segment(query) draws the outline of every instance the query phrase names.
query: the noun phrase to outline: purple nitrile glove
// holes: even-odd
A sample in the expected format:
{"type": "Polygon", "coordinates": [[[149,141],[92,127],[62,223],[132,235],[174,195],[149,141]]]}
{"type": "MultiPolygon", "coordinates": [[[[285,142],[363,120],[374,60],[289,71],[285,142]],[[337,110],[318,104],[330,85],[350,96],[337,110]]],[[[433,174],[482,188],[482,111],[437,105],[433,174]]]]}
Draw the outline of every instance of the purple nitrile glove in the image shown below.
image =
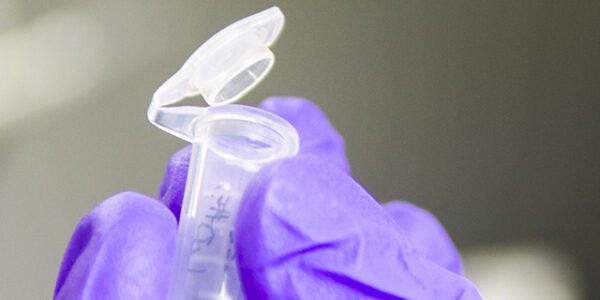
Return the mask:
{"type": "MultiPolygon", "coordinates": [[[[300,151],[296,157],[279,161],[264,168],[250,184],[243,200],[236,228],[236,243],[240,276],[247,299],[481,299],[472,283],[461,276],[462,266],[459,255],[443,228],[431,214],[408,203],[394,201],[382,207],[350,176],[342,139],[315,104],[296,98],[270,98],[259,106],[286,119],[297,129],[300,136],[300,151]]],[[[186,147],[174,155],[169,162],[159,193],[161,203],[143,195],[130,192],[122,193],[105,200],[84,217],[78,225],[66,250],[55,289],[55,299],[165,299],[175,245],[176,226],[184,190],[191,148],[186,147]]]]}

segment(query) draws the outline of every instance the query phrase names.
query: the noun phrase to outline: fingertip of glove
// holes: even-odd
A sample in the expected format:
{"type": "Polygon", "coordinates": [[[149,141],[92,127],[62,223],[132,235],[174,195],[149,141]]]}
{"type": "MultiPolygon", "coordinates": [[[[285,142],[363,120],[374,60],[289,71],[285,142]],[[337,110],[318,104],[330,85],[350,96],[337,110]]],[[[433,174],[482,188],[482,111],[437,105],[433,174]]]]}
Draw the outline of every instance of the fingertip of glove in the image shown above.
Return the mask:
{"type": "Polygon", "coordinates": [[[175,217],[178,222],[182,204],[190,161],[192,145],[188,145],[173,154],[167,164],[166,170],[159,188],[158,197],[159,201],[167,207],[175,217]]]}
{"type": "Polygon", "coordinates": [[[459,253],[447,232],[437,218],[432,214],[426,210],[415,205],[404,201],[392,201],[384,204],[385,209],[405,232],[415,248],[431,261],[455,273],[462,275],[463,271],[462,261],[459,253]]]}
{"type": "Polygon", "coordinates": [[[304,155],[313,155],[322,158],[346,173],[350,173],[350,167],[345,155],[345,148],[343,138],[331,124],[320,108],[312,102],[304,98],[294,97],[272,97],[265,100],[258,106],[281,117],[290,123],[298,132],[300,139],[300,145],[299,154],[304,155]]]}
{"type": "MultiPolygon", "coordinates": [[[[295,230],[287,226],[270,226],[269,222],[287,222],[300,224],[306,226],[317,226],[306,229],[324,233],[329,228],[321,228],[319,224],[337,219],[351,221],[346,214],[355,212],[353,205],[360,205],[364,211],[375,210],[385,213],[381,207],[354,179],[332,164],[317,157],[309,155],[298,155],[298,156],[281,160],[265,167],[256,175],[249,185],[243,199],[238,220],[238,231],[242,238],[264,234],[271,230],[295,230]],[[358,202],[355,198],[361,198],[358,202]]],[[[390,217],[390,225],[396,225],[390,217]]],[[[269,235],[263,238],[270,239],[269,235]]],[[[278,236],[277,232],[272,235],[278,236]]]]}
{"type": "Polygon", "coordinates": [[[264,100],[260,103],[259,107],[274,113],[281,114],[280,116],[287,119],[286,117],[293,117],[293,115],[298,113],[304,110],[311,108],[315,110],[319,110],[317,106],[306,98],[298,97],[284,97],[278,96],[276,97],[269,97],[264,100]],[[289,114],[291,116],[285,116],[289,114]]]}
{"type": "Polygon", "coordinates": [[[122,192],[107,199],[98,205],[82,218],[75,230],[65,252],[55,287],[54,299],[74,299],[78,298],[105,299],[118,295],[133,299],[141,295],[151,299],[166,295],[167,283],[164,276],[170,272],[171,261],[174,254],[174,241],[176,233],[176,221],[172,214],[159,202],[147,196],[134,192],[122,192]]]}
{"type": "Polygon", "coordinates": [[[108,226],[112,226],[119,222],[124,222],[118,224],[129,226],[139,222],[144,223],[150,221],[161,221],[159,222],[152,222],[146,225],[151,227],[167,225],[166,229],[171,229],[172,226],[176,226],[175,219],[173,215],[168,212],[162,204],[151,197],[134,191],[123,191],[112,196],[106,199],[94,208],[90,212],[85,218],[94,223],[98,226],[102,226],[103,231],[108,226]]]}

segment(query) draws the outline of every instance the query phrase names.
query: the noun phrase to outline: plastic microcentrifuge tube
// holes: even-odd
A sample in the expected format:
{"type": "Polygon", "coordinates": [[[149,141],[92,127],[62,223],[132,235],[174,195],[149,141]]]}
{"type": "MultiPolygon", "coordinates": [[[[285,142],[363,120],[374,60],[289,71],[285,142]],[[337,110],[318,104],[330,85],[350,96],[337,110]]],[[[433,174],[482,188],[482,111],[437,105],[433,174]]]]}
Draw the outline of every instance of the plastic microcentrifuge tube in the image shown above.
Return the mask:
{"type": "Polygon", "coordinates": [[[176,73],[157,89],[148,110],[148,118],[153,124],[166,131],[193,144],[191,159],[179,223],[174,266],[170,283],[168,299],[244,299],[237,271],[235,252],[234,229],[241,199],[248,183],[264,165],[278,159],[294,155],[298,150],[298,134],[290,124],[278,116],[254,107],[232,104],[261,81],[274,64],[274,56],[268,47],[274,42],[283,27],[284,16],[276,6],[227,26],[199,47],[176,73]],[[186,106],[170,106],[184,98],[201,94],[210,107],[186,106]]]}

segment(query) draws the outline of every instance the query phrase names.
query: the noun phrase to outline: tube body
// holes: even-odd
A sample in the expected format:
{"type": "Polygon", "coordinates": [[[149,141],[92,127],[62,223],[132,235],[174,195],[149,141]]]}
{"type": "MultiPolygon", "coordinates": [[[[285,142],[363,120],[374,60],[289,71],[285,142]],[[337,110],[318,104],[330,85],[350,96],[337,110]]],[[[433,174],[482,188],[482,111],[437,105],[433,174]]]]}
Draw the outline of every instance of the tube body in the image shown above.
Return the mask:
{"type": "Polygon", "coordinates": [[[179,225],[174,266],[169,291],[169,300],[195,299],[244,299],[237,272],[234,235],[235,225],[242,195],[249,182],[262,165],[255,164],[240,164],[227,159],[211,149],[206,143],[199,144],[195,143],[193,147],[179,225]]]}

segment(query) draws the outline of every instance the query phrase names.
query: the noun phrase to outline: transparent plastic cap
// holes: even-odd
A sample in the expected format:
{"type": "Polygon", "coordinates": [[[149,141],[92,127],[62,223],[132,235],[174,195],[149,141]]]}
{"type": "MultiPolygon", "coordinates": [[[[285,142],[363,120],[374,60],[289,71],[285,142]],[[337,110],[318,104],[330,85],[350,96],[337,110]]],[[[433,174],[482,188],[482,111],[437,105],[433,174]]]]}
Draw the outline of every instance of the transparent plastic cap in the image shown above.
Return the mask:
{"type": "Polygon", "coordinates": [[[160,106],[170,105],[179,101],[184,98],[201,95],[210,107],[234,102],[243,96],[263,79],[273,66],[274,56],[269,48],[280,34],[284,24],[284,16],[278,7],[272,7],[263,11],[240,20],[224,28],[200,46],[174,75],[158,88],[153,97],[153,104],[160,106]]]}

